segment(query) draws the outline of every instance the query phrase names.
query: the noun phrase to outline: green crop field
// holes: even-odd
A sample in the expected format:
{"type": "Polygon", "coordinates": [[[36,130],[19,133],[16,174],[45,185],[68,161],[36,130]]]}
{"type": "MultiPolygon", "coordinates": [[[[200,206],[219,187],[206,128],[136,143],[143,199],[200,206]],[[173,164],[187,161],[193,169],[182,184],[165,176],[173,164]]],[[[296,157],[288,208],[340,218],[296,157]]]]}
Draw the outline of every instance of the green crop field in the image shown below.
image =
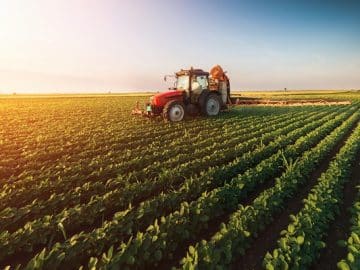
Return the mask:
{"type": "Polygon", "coordinates": [[[357,189],[360,182],[360,92],[303,92],[249,93],[250,96],[311,99],[322,98],[352,101],[351,105],[280,107],[237,107],[214,118],[197,117],[178,123],[167,123],[160,119],[150,119],[129,115],[136,100],[145,101],[148,97],[126,95],[20,96],[0,97],[0,268],[21,269],[140,269],[334,269],[360,269],[360,194],[357,189]]]}

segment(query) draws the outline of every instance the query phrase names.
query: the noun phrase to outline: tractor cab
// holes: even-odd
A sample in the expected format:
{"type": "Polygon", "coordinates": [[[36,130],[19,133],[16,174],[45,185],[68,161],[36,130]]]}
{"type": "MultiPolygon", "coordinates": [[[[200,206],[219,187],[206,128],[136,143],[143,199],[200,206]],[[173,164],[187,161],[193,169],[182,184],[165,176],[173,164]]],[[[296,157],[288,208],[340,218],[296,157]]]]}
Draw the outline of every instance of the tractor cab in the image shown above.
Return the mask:
{"type": "Polygon", "coordinates": [[[176,73],[176,79],[175,90],[179,91],[183,91],[187,98],[189,103],[196,103],[199,97],[203,90],[209,90],[209,73],[204,71],[200,69],[191,69],[189,70],[182,70],[176,73]]]}
{"type": "MultiPolygon", "coordinates": [[[[229,99],[230,87],[228,78],[222,70],[220,66],[215,66],[210,73],[202,70],[203,69],[182,69],[174,74],[176,80],[173,88],[171,88],[167,91],[159,93],[150,98],[150,102],[146,104],[146,111],[142,111],[137,107],[133,110],[133,114],[140,114],[151,117],[152,116],[162,115],[166,119],[170,121],[181,121],[185,115],[189,115],[193,116],[201,113],[202,114],[208,116],[214,116],[218,114],[220,110],[226,108],[229,99]],[[217,73],[212,72],[216,69],[217,73]],[[218,77],[220,73],[222,77],[218,77]]],[[[164,76],[165,81],[170,76],[164,76]]]]}

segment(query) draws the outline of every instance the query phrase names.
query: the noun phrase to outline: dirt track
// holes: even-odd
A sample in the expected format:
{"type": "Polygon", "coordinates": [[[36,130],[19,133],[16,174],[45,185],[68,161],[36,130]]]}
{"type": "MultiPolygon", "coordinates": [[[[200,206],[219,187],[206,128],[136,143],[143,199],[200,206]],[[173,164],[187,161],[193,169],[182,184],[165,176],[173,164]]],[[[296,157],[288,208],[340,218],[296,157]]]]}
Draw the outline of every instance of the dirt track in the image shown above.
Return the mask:
{"type": "Polygon", "coordinates": [[[349,101],[345,101],[323,100],[290,100],[280,100],[260,99],[237,99],[234,103],[235,107],[237,105],[262,106],[314,106],[312,105],[320,106],[341,105],[349,105],[352,103],[349,101]]]}

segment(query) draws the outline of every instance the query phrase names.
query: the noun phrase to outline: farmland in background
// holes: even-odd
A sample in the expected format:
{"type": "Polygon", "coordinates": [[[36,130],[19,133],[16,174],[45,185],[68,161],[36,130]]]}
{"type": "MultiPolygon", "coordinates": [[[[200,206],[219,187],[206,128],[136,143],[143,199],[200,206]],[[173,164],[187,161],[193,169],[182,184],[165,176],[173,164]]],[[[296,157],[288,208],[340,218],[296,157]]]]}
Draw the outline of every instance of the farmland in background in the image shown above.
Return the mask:
{"type": "Polygon", "coordinates": [[[149,119],[129,115],[136,101],[145,102],[150,97],[115,94],[58,96],[4,96],[0,98],[0,267],[36,269],[102,269],[171,269],[323,269],[327,268],[360,269],[360,195],[357,188],[360,180],[360,91],[328,91],[324,92],[290,91],[239,93],[250,98],[351,100],[352,105],[288,107],[239,106],[214,118],[197,117],[178,123],[167,123],[160,119],[149,119]]]}

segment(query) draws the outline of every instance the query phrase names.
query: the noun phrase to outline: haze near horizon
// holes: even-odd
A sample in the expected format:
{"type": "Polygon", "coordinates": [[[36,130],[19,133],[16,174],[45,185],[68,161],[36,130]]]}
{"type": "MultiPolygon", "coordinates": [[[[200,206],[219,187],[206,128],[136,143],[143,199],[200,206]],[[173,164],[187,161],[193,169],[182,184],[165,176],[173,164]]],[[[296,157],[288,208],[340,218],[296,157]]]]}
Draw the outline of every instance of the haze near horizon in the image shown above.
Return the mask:
{"type": "Polygon", "coordinates": [[[191,66],[208,70],[215,64],[219,64],[228,72],[233,90],[248,90],[303,89],[360,89],[360,18],[357,13],[360,7],[360,2],[354,1],[211,1],[122,0],[89,1],[81,0],[68,1],[54,0],[44,1],[0,0],[0,94],[11,93],[95,93],[129,91],[152,91],[166,89],[169,85],[162,80],[163,76],[191,66]]]}

